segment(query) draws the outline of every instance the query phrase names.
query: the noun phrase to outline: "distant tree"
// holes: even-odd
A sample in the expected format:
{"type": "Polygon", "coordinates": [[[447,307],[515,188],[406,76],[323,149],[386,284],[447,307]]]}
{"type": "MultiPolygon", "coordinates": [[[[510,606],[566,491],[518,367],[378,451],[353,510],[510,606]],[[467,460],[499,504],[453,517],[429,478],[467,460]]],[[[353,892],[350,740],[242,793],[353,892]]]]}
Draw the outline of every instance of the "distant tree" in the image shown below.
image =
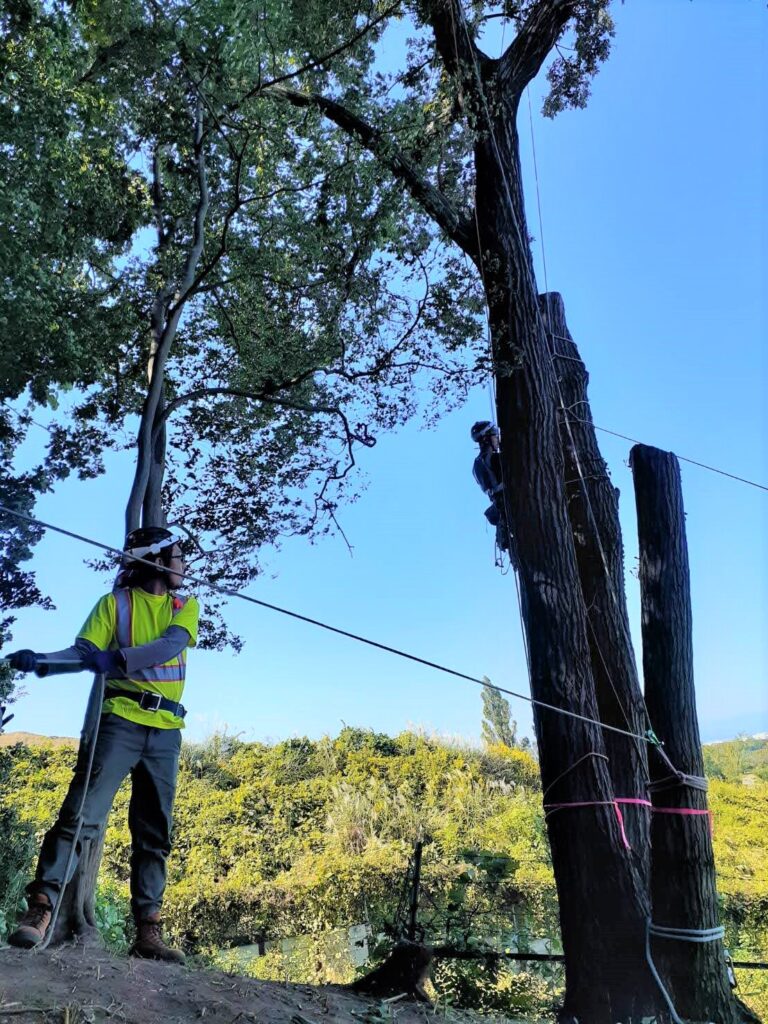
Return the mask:
{"type": "Polygon", "coordinates": [[[499,691],[489,686],[484,686],[481,692],[483,707],[483,718],[481,730],[482,740],[489,746],[494,744],[501,743],[511,748],[517,746],[517,723],[512,719],[510,704],[499,691]]]}

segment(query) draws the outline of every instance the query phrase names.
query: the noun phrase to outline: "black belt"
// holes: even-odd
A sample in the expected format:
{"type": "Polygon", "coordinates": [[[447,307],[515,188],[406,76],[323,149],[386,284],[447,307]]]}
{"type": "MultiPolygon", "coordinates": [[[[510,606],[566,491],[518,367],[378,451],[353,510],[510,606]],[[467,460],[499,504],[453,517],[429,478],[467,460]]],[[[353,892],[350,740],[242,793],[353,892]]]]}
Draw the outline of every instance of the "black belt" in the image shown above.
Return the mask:
{"type": "Polygon", "coordinates": [[[136,702],[144,711],[155,712],[159,710],[168,711],[182,719],[186,716],[186,710],[181,703],[169,700],[156,693],[145,691],[130,691],[107,687],[105,694],[105,700],[117,697],[125,697],[136,702]]]}

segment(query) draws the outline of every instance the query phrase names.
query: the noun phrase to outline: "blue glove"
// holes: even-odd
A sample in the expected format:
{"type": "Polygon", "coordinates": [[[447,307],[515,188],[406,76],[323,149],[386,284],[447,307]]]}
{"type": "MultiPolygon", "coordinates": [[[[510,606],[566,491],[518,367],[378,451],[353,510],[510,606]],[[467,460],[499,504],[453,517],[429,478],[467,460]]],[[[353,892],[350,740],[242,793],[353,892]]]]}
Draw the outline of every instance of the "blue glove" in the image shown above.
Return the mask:
{"type": "Polygon", "coordinates": [[[126,667],[125,657],[120,649],[115,650],[97,650],[82,656],[83,667],[92,671],[97,674],[113,675],[124,672],[126,667]]]}
{"type": "Polygon", "coordinates": [[[27,649],[23,649],[8,656],[7,660],[11,667],[20,672],[33,672],[37,666],[37,655],[31,650],[27,649]]]}

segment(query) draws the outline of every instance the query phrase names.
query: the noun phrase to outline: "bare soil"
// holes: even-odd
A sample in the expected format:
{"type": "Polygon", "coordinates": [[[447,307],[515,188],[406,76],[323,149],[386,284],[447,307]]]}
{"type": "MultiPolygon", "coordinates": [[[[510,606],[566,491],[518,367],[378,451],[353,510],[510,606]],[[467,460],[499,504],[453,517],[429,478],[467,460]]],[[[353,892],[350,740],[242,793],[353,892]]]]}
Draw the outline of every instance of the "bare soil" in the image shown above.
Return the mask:
{"type": "Polygon", "coordinates": [[[0,950],[0,1024],[102,1024],[189,1024],[203,1020],[207,1024],[350,1024],[478,1024],[523,1024],[504,1017],[483,1017],[467,1012],[432,1008],[403,1000],[385,1002],[360,996],[332,986],[321,987],[262,981],[212,970],[119,957],[91,947],[70,945],[39,953],[6,948],[0,950]]]}

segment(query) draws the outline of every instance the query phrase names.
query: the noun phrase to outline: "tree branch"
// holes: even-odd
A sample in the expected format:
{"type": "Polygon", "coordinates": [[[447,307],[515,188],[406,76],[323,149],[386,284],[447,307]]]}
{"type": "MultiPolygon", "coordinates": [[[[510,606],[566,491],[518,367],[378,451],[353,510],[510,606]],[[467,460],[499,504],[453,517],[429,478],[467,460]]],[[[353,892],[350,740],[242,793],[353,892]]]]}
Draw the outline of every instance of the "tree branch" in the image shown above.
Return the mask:
{"type": "Polygon", "coordinates": [[[545,59],[557,42],[578,5],[578,0],[541,0],[533,9],[499,62],[498,77],[504,93],[510,92],[515,100],[519,99],[525,88],[538,73],[545,59]]]}
{"type": "Polygon", "coordinates": [[[137,440],[137,460],[134,478],[126,507],[126,534],[138,526],[152,468],[152,451],[165,421],[161,408],[164,392],[165,363],[174,340],[185,302],[194,280],[197,267],[204,245],[204,228],[209,202],[203,134],[204,122],[202,101],[198,95],[194,126],[194,146],[198,180],[199,197],[195,212],[192,246],[187,256],[174,303],[168,306],[175,288],[167,281],[156,294],[151,313],[152,341],[149,376],[149,385],[142,411],[137,440]]]}
{"type": "Polygon", "coordinates": [[[477,45],[470,34],[460,0],[431,0],[426,6],[426,15],[433,32],[436,48],[448,73],[458,78],[461,92],[470,96],[470,106],[476,108],[480,106],[483,72],[495,64],[477,45]]]}
{"type": "Polygon", "coordinates": [[[313,58],[301,67],[285,74],[279,75],[264,83],[260,81],[234,104],[230,104],[227,108],[228,112],[232,113],[248,100],[287,81],[291,80],[326,64],[334,58],[349,49],[374,28],[393,14],[401,6],[402,0],[396,0],[377,17],[368,22],[354,35],[329,52],[318,58],[313,58]]]}
{"type": "Polygon", "coordinates": [[[205,234],[204,228],[209,204],[209,193],[207,181],[207,172],[203,142],[203,128],[204,124],[202,100],[198,97],[195,126],[194,147],[198,181],[199,197],[195,213],[193,243],[186,260],[182,277],[179,287],[179,297],[174,305],[178,310],[186,298],[186,294],[193,285],[198,264],[204,248],[205,234]]]}
{"type": "Polygon", "coordinates": [[[466,218],[457,210],[444,194],[421,175],[418,168],[378,129],[361,119],[346,107],[320,94],[300,92],[276,84],[266,89],[263,94],[286,101],[299,108],[313,107],[319,110],[345,132],[356,137],[363,146],[376,157],[399,180],[403,182],[413,198],[437,223],[447,235],[469,255],[475,255],[476,244],[467,226],[466,218]]]}
{"type": "Polygon", "coordinates": [[[315,405],[282,398],[269,394],[228,387],[213,387],[211,388],[200,388],[179,396],[167,404],[156,420],[155,431],[159,431],[173,412],[183,405],[209,397],[221,395],[244,398],[248,400],[258,401],[299,411],[337,416],[341,418],[349,442],[357,441],[371,448],[376,442],[365,429],[357,433],[351,429],[347,417],[339,407],[328,405],[315,405]]]}

